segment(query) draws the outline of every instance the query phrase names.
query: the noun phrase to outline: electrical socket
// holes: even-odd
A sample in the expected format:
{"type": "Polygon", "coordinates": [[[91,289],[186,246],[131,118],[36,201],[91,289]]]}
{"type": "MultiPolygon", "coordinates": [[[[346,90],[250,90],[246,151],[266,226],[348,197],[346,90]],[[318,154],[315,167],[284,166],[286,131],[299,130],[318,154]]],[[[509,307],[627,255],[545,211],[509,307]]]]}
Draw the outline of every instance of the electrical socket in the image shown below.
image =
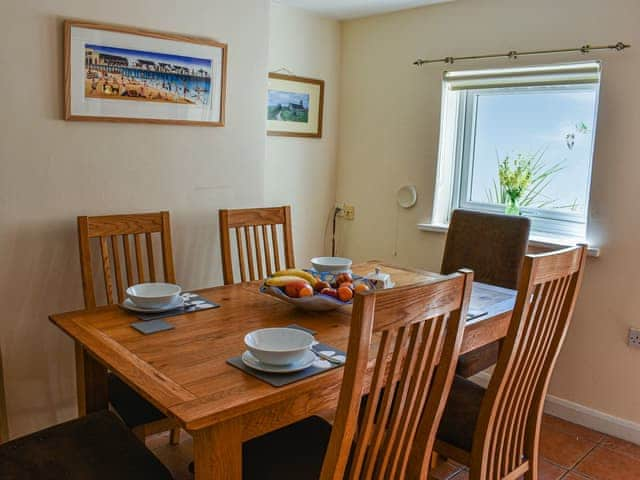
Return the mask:
{"type": "Polygon", "coordinates": [[[354,220],[355,214],[355,206],[347,204],[338,202],[335,207],[338,211],[337,216],[343,218],[347,220],[354,220]]]}
{"type": "Polygon", "coordinates": [[[629,327],[628,338],[628,346],[636,348],[640,348],[640,328],[629,327]]]}
{"type": "Polygon", "coordinates": [[[344,218],[347,220],[354,220],[355,214],[355,207],[352,205],[344,204],[342,209],[344,218]]]}

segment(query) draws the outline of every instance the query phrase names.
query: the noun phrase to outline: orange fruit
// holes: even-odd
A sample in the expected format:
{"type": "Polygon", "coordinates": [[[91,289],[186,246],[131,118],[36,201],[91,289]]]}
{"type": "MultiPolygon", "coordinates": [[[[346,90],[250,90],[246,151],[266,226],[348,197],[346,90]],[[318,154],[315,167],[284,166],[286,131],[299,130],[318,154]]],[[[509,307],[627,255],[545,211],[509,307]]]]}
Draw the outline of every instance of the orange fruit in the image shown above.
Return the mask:
{"type": "Polygon", "coordinates": [[[298,291],[298,295],[300,298],[310,296],[312,296],[314,292],[313,293],[313,289],[310,285],[306,285],[308,286],[305,286],[298,291]]]}
{"type": "Polygon", "coordinates": [[[338,297],[339,299],[344,302],[350,301],[353,297],[353,292],[351,288],[347,286],[341,286],[337,289],[338,297]]]}
{"type": "Polygon", "coordinates": [[[360,293],[364,292],[369,291],[369,287],[366,284],[362,283],[360,284],[359,284],[355,287],[355,291],[356,293],[360,293]]]}

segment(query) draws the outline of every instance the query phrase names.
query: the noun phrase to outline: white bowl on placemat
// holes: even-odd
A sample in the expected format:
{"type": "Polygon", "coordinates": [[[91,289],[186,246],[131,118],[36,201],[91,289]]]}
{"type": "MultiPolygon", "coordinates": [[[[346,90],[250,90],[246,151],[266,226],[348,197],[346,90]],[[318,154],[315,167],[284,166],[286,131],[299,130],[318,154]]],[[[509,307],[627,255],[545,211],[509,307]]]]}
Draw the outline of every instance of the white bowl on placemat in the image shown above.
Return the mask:
{"type": "Polygon", "coordinates": [[[177,285],[168,283],[143,283],[128,287],[126,293],[129,298],[136,306],[144,308],[156,308],[175,303],[181,292],[181,287],[177,285]]]}
{"type": "Polygon", "coordinates": [[[265,364],[282,366],[292,364],[301,361],[314,342],[314,337],[310,334],[301,330],[290,328],[265,328],[248,333],[245,337],[244,341],[246,346],[253,356],[261,362],[265,364]]]}
{"type": "Polygon", "coordinates": [[[347,258],[339,257],[316,257],[311,259],[311,263],[315,271],[320,272],[340,273],[345,272],[350,272],[352,264],[352,260],[347,258]]]}

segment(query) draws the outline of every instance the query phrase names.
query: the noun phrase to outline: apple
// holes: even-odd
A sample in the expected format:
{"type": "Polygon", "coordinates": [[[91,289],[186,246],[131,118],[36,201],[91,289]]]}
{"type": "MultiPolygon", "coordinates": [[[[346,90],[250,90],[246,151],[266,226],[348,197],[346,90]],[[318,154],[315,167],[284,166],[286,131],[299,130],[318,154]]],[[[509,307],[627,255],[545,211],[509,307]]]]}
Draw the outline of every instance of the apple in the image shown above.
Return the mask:
{"type": "Polygon", "coordinates": [[[330,284],[328,282],[324,281],[317,281],[314,287],[317,292],[322,292],[323,289],[327,288],[331,288],[330,284]]]}
{"type": "Polygon", "coordinates": [[[336,276],[335,281],[335,282],[338,286],[338,287],[343,283],[347,282],[351,282],[354,280],[353,279],[350,273],[341,273],[336,276]]]}
{"type": "Polygon", "coordinates": [[[323,294],[336,298],[337,298],[337,290],[329,287],[330,288],[325,288],[319,293],[323,294]]]}
{"type": "Polygon", "coordinates": [[[292,298],[300,298],[300,291],[304,288],[310,286],[307,282],[303,280],[298,281],[294,281],[290,282],[285,285],[285,291],[286,295],[292,298]]]}

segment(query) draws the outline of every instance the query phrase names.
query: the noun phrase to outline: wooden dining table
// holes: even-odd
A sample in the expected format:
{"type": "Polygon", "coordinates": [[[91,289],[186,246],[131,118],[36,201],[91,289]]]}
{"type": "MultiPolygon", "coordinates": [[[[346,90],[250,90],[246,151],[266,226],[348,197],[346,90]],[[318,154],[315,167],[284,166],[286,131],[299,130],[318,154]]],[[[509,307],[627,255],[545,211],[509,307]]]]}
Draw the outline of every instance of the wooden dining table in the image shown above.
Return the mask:
{"type": "MultiPolygon", "coordinates": [[[[288,326],[294,324],[313,330],[320,342],[345,350],[348,343],[351,306],[328,312],[308,312],[259,291],[259,283],[251,282],[199,290],[198,294],[221,306],[215,309],[197,311],[167,318],[175,329],[145,336],[130,326],[138,320],[135,315],[115,305],[51,315],[50,320],[72,338],[76,343],[78,401],[81,414],[108,408],[106,371],[112,371],[165,414],[193,436],[196,479],[241,479],[243,442],[336,406],[344,368],[338,368],[277,388],[227,364],[227,360],[245,351],[243,339],[246,333],[259,328],[288,326]]],[[[461,353],[468,352],[503,338],[507,332],[516,292],[475,282],[469,310],[479,317],[467,321],[461,353]]],[[[371,261],[353,267],[354,273],[363,275],[379,267],[399,286],[442,278],[438,274],[371,261]]]]}

